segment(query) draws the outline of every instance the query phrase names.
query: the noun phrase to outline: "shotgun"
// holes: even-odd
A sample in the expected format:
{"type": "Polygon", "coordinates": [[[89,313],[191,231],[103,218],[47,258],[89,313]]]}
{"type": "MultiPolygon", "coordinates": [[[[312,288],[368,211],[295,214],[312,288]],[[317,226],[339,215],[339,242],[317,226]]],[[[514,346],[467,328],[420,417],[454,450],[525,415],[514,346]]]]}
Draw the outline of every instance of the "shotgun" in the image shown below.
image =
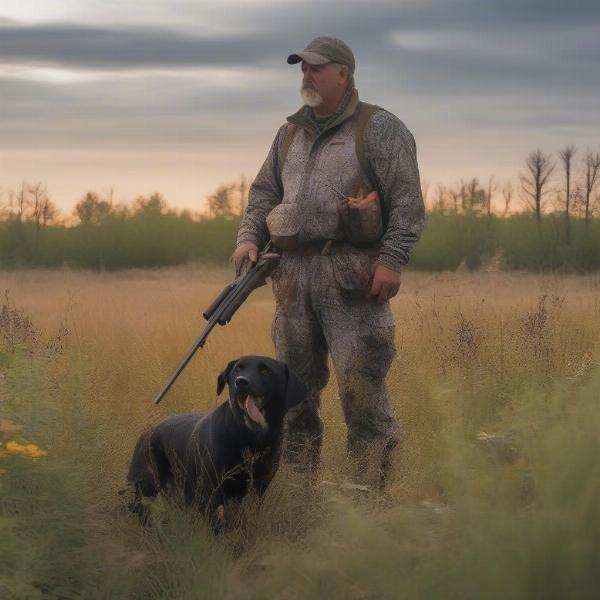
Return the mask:
{"type": "Polygon", "coordinates": [[[218,324],[222,326],[227,324],[238,309],[255,289],[265,284],[265,280],[277,266],[280,255],[276,253],[272,242],[270,240],[259,254],[256,263],[250,263],[250,267],[242,271],[233,282],[226,286],[223,290],[204,312],[203,316],[208,323],[200,336],[156,398],[153,404],[158,404],[167,393],[180,374],[187,365],[198,349],[203,347],[213,328],[218,324]]]}

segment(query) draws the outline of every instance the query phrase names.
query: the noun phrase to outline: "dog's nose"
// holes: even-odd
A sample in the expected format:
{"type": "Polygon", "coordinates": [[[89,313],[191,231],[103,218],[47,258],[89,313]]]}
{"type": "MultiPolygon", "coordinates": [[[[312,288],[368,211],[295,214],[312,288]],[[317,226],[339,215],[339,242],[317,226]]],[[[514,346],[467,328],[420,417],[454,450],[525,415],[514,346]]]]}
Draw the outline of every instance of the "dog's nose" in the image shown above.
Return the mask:
{"type": "Polygon", "coordinates": [[[235,380],[236,387],[241,390],[245,390],[249,388],[249,380],[245,377],[241,376],[237,376],[235,380]]]}

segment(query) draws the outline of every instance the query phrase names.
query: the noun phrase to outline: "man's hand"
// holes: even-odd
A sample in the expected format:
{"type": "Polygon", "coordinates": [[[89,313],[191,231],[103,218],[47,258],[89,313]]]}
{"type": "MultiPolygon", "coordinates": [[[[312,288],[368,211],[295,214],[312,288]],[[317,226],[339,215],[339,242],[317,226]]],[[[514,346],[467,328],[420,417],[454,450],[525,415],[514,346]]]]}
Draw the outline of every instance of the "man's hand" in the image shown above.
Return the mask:
{"type": "Polygon", "coordinates": [[[373,281],[370,293],[372,297],[376,297],[379,304],[396,296],[399,290],[401,282],[401,274],[377,263],[373,263],[371,267],[371,271],[373,275],[373,281]]]}
{"type": "Polygon", "coordinates": [[[252,242],[244,242],[237,247],[233,255],[233,260],[236,268],[236,272],[239,273],[242,266],[246,259],[248,259],[252,262],[256,262],[258,255],[258,249],[257,245],[252,242]]]}

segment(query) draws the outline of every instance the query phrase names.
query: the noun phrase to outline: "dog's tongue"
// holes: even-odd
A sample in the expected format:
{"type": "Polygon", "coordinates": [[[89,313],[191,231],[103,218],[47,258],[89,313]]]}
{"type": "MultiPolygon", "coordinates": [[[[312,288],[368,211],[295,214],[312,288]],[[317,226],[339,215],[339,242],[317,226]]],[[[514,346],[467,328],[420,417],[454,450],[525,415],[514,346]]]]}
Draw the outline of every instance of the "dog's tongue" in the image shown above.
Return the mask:
{"type": "Polygon", "coordinates": [[[245,401],[245,407],[246,411],[249,416],[253,421],[262,425],[266,427],[266,422],[262,414],[256,404],[252,396],[248,395],[245,401]]]}

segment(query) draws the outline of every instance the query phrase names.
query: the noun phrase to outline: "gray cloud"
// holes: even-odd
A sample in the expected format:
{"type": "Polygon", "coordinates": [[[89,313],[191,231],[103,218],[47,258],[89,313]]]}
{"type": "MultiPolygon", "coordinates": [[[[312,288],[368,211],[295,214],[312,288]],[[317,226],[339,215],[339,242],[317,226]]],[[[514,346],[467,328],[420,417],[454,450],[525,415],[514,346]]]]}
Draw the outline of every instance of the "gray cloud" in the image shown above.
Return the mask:
{"type": "Polygon", "coordinates": [[[584,94],[600,92],[600,80],[592,76],[600,60],[600,51],[593,48],[591,38],[596,34],[590,31],[587,38],[584,32],[578,36],[544,34],[538,36],[534,43],[528,38],[513,32],[509,35],[493,34],[469,38],[455,45],[451,42],[438,46],[415,48],[399,46],[396,51],[398,69],[404,72],[409,86],[419,92],[435,92],[474,93],[478,95],[517,93],[525,95],[543,92],[557,93],[565,89],[584,94]]]}
{"type": "MultiPolygon", "coordinates": [[[[0,125],[3,147],[168,147],[210,148],[213,143],[239,148],[252,139],[257,156],[263,152],[283,118],[298,107],[299,68],[285,65],[285,56],[318,35],[335,35],[349,42],[357,55],[357,84],[364,100],[384,105],[404,119],[424,144],[462,144],[463,151],[478,144],[510,146],[511,139],[551,140],[564,136],[565,142],[590,143],[600,135],[600,79],[595,75],[600,59],[600,4],[595,1],[521,0],[432,0],[356,2],[345,1],[214,4],[208,12],[206,2],[153,2],[151,20],[141,13],[134,26],[112,23],[104,2],[83,3],[90,11],[86,15],[104,14],[102,20],[26,24],[0,17],[0,125]],[[30,66],[48,66],[63,73],[92,78],[88,81],[46,80],[30,66]],[[230,73],[222,79],[216,75],[224,69],[230,73]]],[[[125,13],[136,14],[138,3],[121,0],[125,13]]]]}
{"type": "MultiPolygon", "coordinates": [[[[369,36],[392,30],[470,31],[474,30],[525,29],[532,31],[545,29],[600,24],[600,7],[595,0],[573,0],[567,3],[562,0],[439,0],[373,0],[366,2],[349,2],[345,0],[308,0],[301,3],[295,2],[254,4],[242,2],[234,9],[229,4],[214,8],[213,13],[225,23],[242,27],[257,32],[275,34],[284,31],[288,40],[299,39],[301,43],[308,37],[336,32],[340,37],[349,36],[356,42],[362,39],[369,45],[376,41],[369,36]]],[[[205,13],[204,7],[193,2],[185,2],[179,8],[178,13],[182,19],[192,20],[201,18],[205,13]]]]}
{"type": "Polygon", "coordinates": [[[152,78],[137,78],[103,82],[88,82],[65,85],[11,78],[0,78],[0,129],[3,133],[1,143],[31,148],[32,143],[46,145],[104,145],[108,142],[133,145],[155,143],[190,145],[237,139],[244,136],[272,135],[275,122],[265,129],[265,124],[287,104],[291,111],[299,101],[299,94],[291,87],[276,87],[267,94],[259,87],[232,90],[214,86],[209,88],[204,84],[185,77],[156,76],[152,78]]]}
{"type": "Polygon", "coordinates": [[[218,66],[243,63],[252,64],[269,57],[268,48],[255,43],[244,36],[230,36],[226,38],[203,37],[175,30],[125,26],[100,27],[60,24],[3,27],[0,33],[0,59],[6,62],[33,62],[55,64],[78,68],[96,68],[101,67],[114,69],[125,68],[213,65],[218,66]]]}
{"type": "MultiPolygon", "coordinates": [[[[563,86],[581,86],[582,90],[598,89],[599,79],[589,76],[600,60],[600,48],[597,42],[598,32],[588,25],[575,32],[570,30],[559,32],[491,32],[462,37],[455,33],[451,35],[424,31],[404,33],[402,29],[389,29],[387,36],[379,36],[368,46],[365,41],[353,44],[358,60],[357,77],[375,68],[388,71],[387,84],[394,87],[394,76],[403,75],[403,86],[406,91],[416,93],[433,90],[454,92],[461,89],[494,91],[519,86],[535,89],[557,89],[563,86]],[[418,40],[420,35],[425,41],[417,46],[404,43],[403,39],[418,40]]],[[[126,70],[210,67],[262,67],[287,69],[283,59],[291,45],[279,36],[268,36],[247,33],[215,36],[199,36],[173,29],[166,30],[124,27],[103,28],[71,25],[2,26],[0,36],[0,61],[5,63],[49,65],[85,70],[96,69],[126,70]]],[[[300,49],[305,42],[295,45],[300,49]]]]}
{"type": "Polygon", "coordinates": [[[336,0],[318,4],[312,0],[308,3],[258,4],[242,3],[236,7],[215,5],[212,15],[213,33],[197,33],[188,23],[205,23],[205,7],[192,2],[179,3],[175,12],[170,4],[157,4],[171,19],[164,28],[142,26],[61,24],[13,25],[0,27],[0,61],[6,64],[38,64],[86,70],[125,70],[211,67],[261,67],[285,69],[284,58],[289,51],[302,48],[309,39],[318,34],[332,33],[348,40],[354,48],[358,64],[357,78],[368,77],[369,71],[385,72],[387,85],[395,89],[401,85],[404,93],[445,92],[496,93],[520,87],[525,94],[543,90],[551,93],[564,87],[586,91],[597,90],[600,82],[589,74],[600,61],[600,4],[591,0],[576,0],[568,5],[560,0],[504,0],[456,0],[399,3],[388,1],[349,4],[336,0]],[[220,23],[229,23],[229,30],[214,33],[220,23]],[[415,46],[420,37],[425,41],[415,46]]]}

